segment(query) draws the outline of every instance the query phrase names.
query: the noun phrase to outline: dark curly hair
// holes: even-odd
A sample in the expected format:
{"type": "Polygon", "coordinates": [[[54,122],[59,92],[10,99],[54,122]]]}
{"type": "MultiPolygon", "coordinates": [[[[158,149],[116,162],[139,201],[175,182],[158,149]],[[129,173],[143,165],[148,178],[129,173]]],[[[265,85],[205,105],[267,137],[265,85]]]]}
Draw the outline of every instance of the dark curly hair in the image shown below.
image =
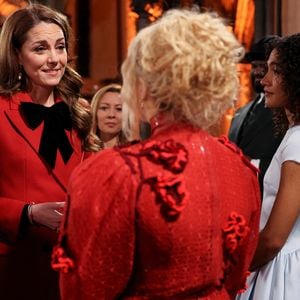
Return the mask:
{"type": "MultiPolygon", "coordinates": [[[[300,50],[300,34],[296,34],[280,39],[276,44],[274,48],[276,53],[278,68],[282,82],[282,87],[287,96],[289,104],[288,109],[293,115],[293,121],[296,123],[300,122],[300,50]]],[[[276,132],[280,134],[284,133],[287,129],[289,124],[287,118],[283,109],[274,109],[274,120],[276,128],[276,132]]]]}

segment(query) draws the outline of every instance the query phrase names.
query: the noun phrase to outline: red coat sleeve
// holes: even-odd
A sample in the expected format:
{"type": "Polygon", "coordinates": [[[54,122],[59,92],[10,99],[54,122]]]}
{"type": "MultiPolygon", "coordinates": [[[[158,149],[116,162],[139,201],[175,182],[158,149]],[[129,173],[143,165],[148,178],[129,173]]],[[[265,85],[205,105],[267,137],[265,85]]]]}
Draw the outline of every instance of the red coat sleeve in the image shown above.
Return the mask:
{"type": "Polygon", "coordinates": [[[74,261],[74,270],[66,274],[61,272],[61,282],[62,299],[83,299],[87,300],[98,299],[113,299],[118,296],[127,284],[131,274],[134,256],[135,232],[134,219],[136,194],[135,181],[129,171],[128,167],[116,152],[108,150],[92,157],[73,173],[70,185],[70,197],[66,223],[66,231],[67,241],[66,250],[68,254],[74,261]],[[96,164],[101,161],[101,170],[96,164]],[[87,170],[90,176],[86,176],[87,170]]]}

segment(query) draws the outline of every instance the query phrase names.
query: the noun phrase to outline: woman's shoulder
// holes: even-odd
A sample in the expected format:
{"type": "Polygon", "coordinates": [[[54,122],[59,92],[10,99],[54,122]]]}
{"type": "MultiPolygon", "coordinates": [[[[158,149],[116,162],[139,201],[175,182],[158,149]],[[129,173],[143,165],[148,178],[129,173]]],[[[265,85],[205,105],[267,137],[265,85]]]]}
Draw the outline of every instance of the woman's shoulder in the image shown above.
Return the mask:
{"type": "Polygon", "coordinates": [[[119,153],[112,148],[111,149],[107,149],[101,150],[98,152],[93,152],[86,155],[86,159],[82,162],[78,168],[81,170],[97,168],[101,167],[102,168],[106,166],[111,166],[111,168],[119,166],[122,163],[122,159],[119,153]]]}
{"type": "Polygon", "coordinates": [[[295,140],[300,142],[299,135],[300,137],[300,125],[295,125],[297,126],[294,126],[288,129],[287,133],[286,134],[288,140],[295,140]]]}
{"type": "Polygon", "coordinates": [[[299,150],[300,146],[300,125],[296,125],[298,126],[291,127],[287,132],[279,148],[279,152],[281,156],[282,161],[290,160],[300,162],[300,154],[299,150]]]}
{"type": "Polygon", "coordinates": [[[4,108],[8,107],[9,104],[11,100],[11,97],[3,95],[0,95],[0,108],[4,108]]]}
{"type": "Polygon", "coordinates": [[[122,174],[123,176],[127,176],[130,171],[120,153],[114,149],[106,149],[91,155],[83,161],[80,165],[76,167],[72,174],[71,181],[79,181],[83,180],[85,177],[89,181],[90,179],[97,178],[102,180],[100,181],[104,181],[115,176],[118,172],[118,176],[122,174]]]}
{"type": "Polygon", "coordinates": [[[9,95],[11,94],[0,94],[0,103],[1,107],[7,106],[9,103],[13,103],[17,105],[20,104],[21,101],[26,101],[24,102],[31,101],[31,98],[28,93],[24,92],[16,92],[16,93],[9,95]]]}
{"type": "Polygon", "coordinates": [[[284,137],[282,141],[282,144],[280,148],[282,148],[284,152],[285,147],[286,148],[299,148],[300,146],[300,125],[298,125],[290,128],[289,128],[284,137]]]}
{"type": "Polygon", "coordinates": [[[213,149],[221,161],[222,159],[222,164],[226,165],[228,168],[233,169],[241,168],[243,169],[247,169],[247,168],[253,172],[253,174],[257,175],[259,171],[258,170],[250,161],[248,157],[245,156],[243,152],[236,144],[232,142],[225,136],[220,136],[222,137],[215,138],[216,145],[213,149]]]}
{"type": "Polygon", "coordinates": [[[10,110],[14,110],[18,109],[20,101],[18,97],[15,96],[17,95],[10,95],[12,96],[2,94],[1,96],[0,94],[0,110],[3,111],[10,110]]]}

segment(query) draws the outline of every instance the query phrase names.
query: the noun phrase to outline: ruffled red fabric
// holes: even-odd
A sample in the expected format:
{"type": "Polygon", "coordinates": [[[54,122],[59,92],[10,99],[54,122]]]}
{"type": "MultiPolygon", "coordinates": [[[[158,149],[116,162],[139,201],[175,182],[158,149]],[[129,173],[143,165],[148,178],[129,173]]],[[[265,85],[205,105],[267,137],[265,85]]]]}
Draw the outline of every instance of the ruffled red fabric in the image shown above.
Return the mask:
{"type": "Polygon", "coordinates": [[[57,271],[62,271],[63,273],[67,273],[73,270],[74,268],[74,263],[72,259],[68,257],[67,256],[64,249],[62,247],[58,246],[56,246],[53,251],[52,256],[52,260],[51,264],[53,269],[57,271]]]}
{"type": "MultiPolygon", "coordinates": [[[[236,251],[250,233],[250,229],[246,220],[244,216],[233,211],[229,216],[227,222],[223,228],[224,246],[225,268],[224,273],[226,278],[232,271],[232,268],[238,264],[238,255],[239,255],[236,251]]],[[[241,283],[241,287],[238,291],[239,293],[246,289],[246,280],[250,273],[249,271],[246,271],[242,277],[241,283]]]]}
{"type": "Polygon", "coordinates": [[[242,154],[237,154],[234,147],[228,146],[200,130],[190,125],[179,123],[156,129],[154,135],[147,141],[127,147],[105,150],[88,159],[73,173],[69,189],[71,197],[66,212],[65,240],[61,245],[69,257],[58,249],[54,261],[54,266],[61,267],[68,273],[61,272],[61,282],[62,299],[82,300],[117,299],[199,299],[226,300],[233,299],[236,293],[244,284],[243,280],[250,263],[256,246],[258,229],[260,199],[256,173],[248,168],[242,154]],[[251,231],[247,235],[247,226],[251,231]]]}
{"type": "Polygon", "coordinates": [[[145,144],[143,148],[142,154],[146,155],[148,159],[157,164],[161,164],[167,169],[175,173],[178,173],[183,171],[187,163],[188,159],[188,152],[182,144],[178,143],[173,140],[169,139],[169,140],[161,142],[153,141],[145,144]]]}
{"type": "Polygon", "coordinates": [[[149,181],[153,190],[154,190],[160,201],[164,204],[166,208],[166,212],[168,216],[177,216],[184,208],[186,204],[189,199],[189,194],[186,188],[184,179],[181,175],[173,176],[163,173],[159,173],[155,178],[149,181]]]}
{"type": "Polygon", "coordinates": [[[180,175],[184,170],[188,162],[188,152],[183,145],[171,139],[163,141],[151,141],[141,144],[139,151],[131,151],[131,149],[120,148],[119,150],[129,165],[133,165],[126,156],[135,156],[139,161],[144,158],[161,167],[161,169],[156,176],[146,177],[144,175],[144,170],[139,169],[143,182],[149,184],[157,197],[157,202],[162,205],[162,214],[166,214],[167,217],[175,217],[179,215],[184,208],[189,198],[189,194],[186,188],[184,177],[180,175]]]}
{"type": "Polygon", "coordinates": [[[244,217],[235,212],[232,212],[229,217],[226,225],[223,229],[224,236],[225,250],[231,254],[237,249],[238,245],[242,242],[243,238],[247,236],[250,230],[249,226],[248,226],[244,217]]]}
{"type": "Polygon", "coordinates": [[[237,291],[237,294],[241,294],[241,293],[245,292],[248,287],[247,283],[245,282],[247,282],[247,278],[251,273],[250,271],[246,271],[244,274],[244,276],[242,278],[242,282],[244,282],[243,286],[237,291]]]}

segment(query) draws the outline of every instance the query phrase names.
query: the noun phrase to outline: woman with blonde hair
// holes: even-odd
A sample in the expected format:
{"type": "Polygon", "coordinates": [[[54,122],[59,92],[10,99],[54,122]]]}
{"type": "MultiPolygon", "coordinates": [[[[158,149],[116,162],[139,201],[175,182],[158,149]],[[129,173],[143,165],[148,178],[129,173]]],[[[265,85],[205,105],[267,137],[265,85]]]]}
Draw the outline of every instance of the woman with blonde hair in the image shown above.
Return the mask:
{"type": "Polygon", "coordinates": [[[95,94],[92,99],[91,104],[92,122],[89,135],[88,136],[85,147],[87,151],[91,151],[95,152],[102,150],[106,148],[110,148],[125,143],[126,141],[125,137],[122,131],[122,103],[120,95],[121,91],[121,85],[117,84],[110,84],[99,89],[95,94]]]}
{"type": "Polygon", "coordinates": [[[70,198],[60,244],[54,253],[53,266],[61,270],[61,291],[63,299],[231,299],[239,289],[243,288],[249,265],[257,242],[259,211],[259,193],[256,172],[238,149],[224,138],[219,140],[209,135],[205,130],[216,122],[231,104],[237,93],[238,81],[236,66],[243,52],[239,43],[220,18],[208,13],[200,13],[196,11],[172,10],[155,23],[139,32],[130,46],[128,55],[122,67],[124,82],[122,92],[124,103],[124,127],[129,138],[138,138],[140,120],[151,122],[153,136],[134,145],[103,151],[84,163],[73,174],[70,187],[70,198]]]}

